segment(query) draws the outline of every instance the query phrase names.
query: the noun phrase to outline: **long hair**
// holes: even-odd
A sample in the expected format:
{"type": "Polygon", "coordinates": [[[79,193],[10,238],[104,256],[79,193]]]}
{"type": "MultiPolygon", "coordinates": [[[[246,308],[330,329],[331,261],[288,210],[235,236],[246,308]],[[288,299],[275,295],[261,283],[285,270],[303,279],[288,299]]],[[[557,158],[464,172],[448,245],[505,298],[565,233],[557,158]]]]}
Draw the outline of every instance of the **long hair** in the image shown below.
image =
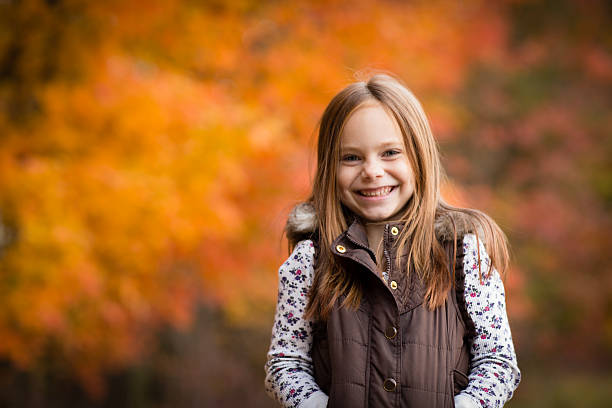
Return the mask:
{"type": "MultiPolygon", "coordinates": [[[[313,283],[305,316],[317,320],[325,320],[340,296],[345,295],[342,305],[355,308],[359,305],[363,292],[360,281],[351,276],[350,272],[339,266],[331,251],[331,243],[348,227],[352,214],[341,202],[337,184],[337,173],[340,160],[340,143],[343,129],[351,114],[367,102],[378,102],[398,124],[402,134],[408,158],[414,174],[414,192],[412,197],[395,218],[405,223],[397,242],[398,255],[408,251],[408,265],[413,265],[426,287],[425,302],[431,310],[443,304],[454,279],[454,271],[448,271],[448,257],[435,235],[434,222],[442,217],[448,217],[453,229],[455,244],[457,240],[457,227],[453,221],[458,213],[465,214],[461,219],[469,224],[466,228],[478,234],[489,250],[492,263],[503,274],[508,265],[508,253],[506,237],[494,221],[483,213],[476,210],[454,207],[444,202],[440,193],[440,186],[443,175],[437,144],[433,136],[426,116],[418,100],[399,80],[386,74],[376,74],[367,80],[352,83],[339,92],[331,101],[323,113],[319,127],[317,154],[317,167],[311,195],[307,201],[315,208],[318,243],[318,253],[313,283]]],[[[399,266],[400,256],[396,260],[399,266]]]]}

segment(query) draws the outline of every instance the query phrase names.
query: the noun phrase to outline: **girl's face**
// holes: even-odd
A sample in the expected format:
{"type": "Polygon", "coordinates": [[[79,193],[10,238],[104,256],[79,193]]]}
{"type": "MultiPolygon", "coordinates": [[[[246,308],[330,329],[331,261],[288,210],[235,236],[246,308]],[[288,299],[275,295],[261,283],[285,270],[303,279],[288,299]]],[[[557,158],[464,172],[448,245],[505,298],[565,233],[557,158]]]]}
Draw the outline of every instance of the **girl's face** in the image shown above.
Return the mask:
{"type": "Polygon", "coordinates": [[[353,113],[345,124],[340,141],[340,161],[337,172],[337,183],[342,203],[366,221],[385,221],[397,214],[412,196],[414,191],[414,175],[407,156],[402,135],[399,127],[395,121],[379,103],[368,102],[353,113]]]}

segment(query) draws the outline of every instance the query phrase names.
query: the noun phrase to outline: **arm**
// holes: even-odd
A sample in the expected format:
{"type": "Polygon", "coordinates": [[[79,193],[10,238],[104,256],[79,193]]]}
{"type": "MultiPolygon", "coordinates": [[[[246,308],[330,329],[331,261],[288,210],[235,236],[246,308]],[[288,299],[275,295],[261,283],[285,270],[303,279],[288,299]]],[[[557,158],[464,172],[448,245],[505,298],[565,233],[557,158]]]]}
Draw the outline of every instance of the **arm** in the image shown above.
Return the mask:
{"type": "Polygon", "coordinates": [[[265,383],[266,392],[284,407],[315,408],[326,406],[328,397],[320,389],[314,380],[310,352],[312,341],[312,322],[303,317],[307,302],[307,294],[312,282],[314,272],[313,265],[314,248],[310,239],[298,243],[289,258],[279,267],[279,284],[278,299],[270,346],[265,367],[266,374],[265,383]]]}
{"type": "Polygon", "coordinates": [[[455,397],[455,403],[458,408],[485,407],[501,407],[511,398],[521,379],[521,374],[518,367],[506,311],[504,286],[497,270],[493,268],[489,278],[484,278],[491,266],[490,259],[482,243],[471,233],[464,237],[464,247],[465,297],[467,310],[475,325],[476,333],[471,349],[472,358],[470,368],[468,387],[455,397]],[[481,281],[478,266],[478,247],[480,252],[480,264],[483,277],[481,281]]]}

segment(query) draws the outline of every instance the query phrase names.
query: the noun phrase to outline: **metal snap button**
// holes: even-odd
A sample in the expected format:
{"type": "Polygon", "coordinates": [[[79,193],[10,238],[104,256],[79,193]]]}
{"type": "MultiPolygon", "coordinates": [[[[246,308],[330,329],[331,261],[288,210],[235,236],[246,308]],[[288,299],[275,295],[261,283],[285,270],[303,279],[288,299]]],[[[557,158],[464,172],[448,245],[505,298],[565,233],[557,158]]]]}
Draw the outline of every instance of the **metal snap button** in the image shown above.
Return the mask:
{"type": "Polygon", "coordinates": [[[393,281],[390,282],[390,287],[395,290],[396,288],[397,290],[398,286],[397,282],[393,280],[393,281]]]}
{"type": "Polygon", "coordinates": [[[336,250],[340,253],[344,253],[346,252],[346,248],[345,247],[341,245],[337,245],[336,248],[336,250]]]}
{"type": "Polygon", "coordinates": [[[392,327],[388,327],[385,331],[385,336],[386,338],[391,340],[392,339],[397,335],[397,330],[395,327],[391,326],[392,327]]]}
{"type": "Polygon", "coordinates": [[[392,378],[389,378],[384,381],[383,386],[384,389],[389,392],[395,391],[397,385],[396,381],[392,378]]]}
{"type": "Polygon", "coordinates": [[[396,235],[398,235],[399,231],[397,227],[395,227],[395,226],[391,228],[391,234],[395,236],[396,235]]]}

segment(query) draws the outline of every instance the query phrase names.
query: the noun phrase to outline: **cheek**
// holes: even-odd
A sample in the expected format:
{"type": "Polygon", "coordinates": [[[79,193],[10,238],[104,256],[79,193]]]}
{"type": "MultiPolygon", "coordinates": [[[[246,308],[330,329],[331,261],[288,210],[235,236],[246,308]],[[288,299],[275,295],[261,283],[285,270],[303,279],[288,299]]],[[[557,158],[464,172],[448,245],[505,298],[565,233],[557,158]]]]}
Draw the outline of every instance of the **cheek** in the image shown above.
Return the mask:
{"type": "Polygon", "coordinates": [[[412,168],[409,162],[406,163],[405,162],[402,171],[404,178],[412,184],[414,184],[414,174],[412,170],[412,168]]]}
{"type": "Polygon", "coordinates": [[[336,183],[341,195],[344,194],[344,191],[350,188],[351,182],[351,178],[349,172],[345,169],[340,171],[337,174],[337,178],[336,183]]]}

